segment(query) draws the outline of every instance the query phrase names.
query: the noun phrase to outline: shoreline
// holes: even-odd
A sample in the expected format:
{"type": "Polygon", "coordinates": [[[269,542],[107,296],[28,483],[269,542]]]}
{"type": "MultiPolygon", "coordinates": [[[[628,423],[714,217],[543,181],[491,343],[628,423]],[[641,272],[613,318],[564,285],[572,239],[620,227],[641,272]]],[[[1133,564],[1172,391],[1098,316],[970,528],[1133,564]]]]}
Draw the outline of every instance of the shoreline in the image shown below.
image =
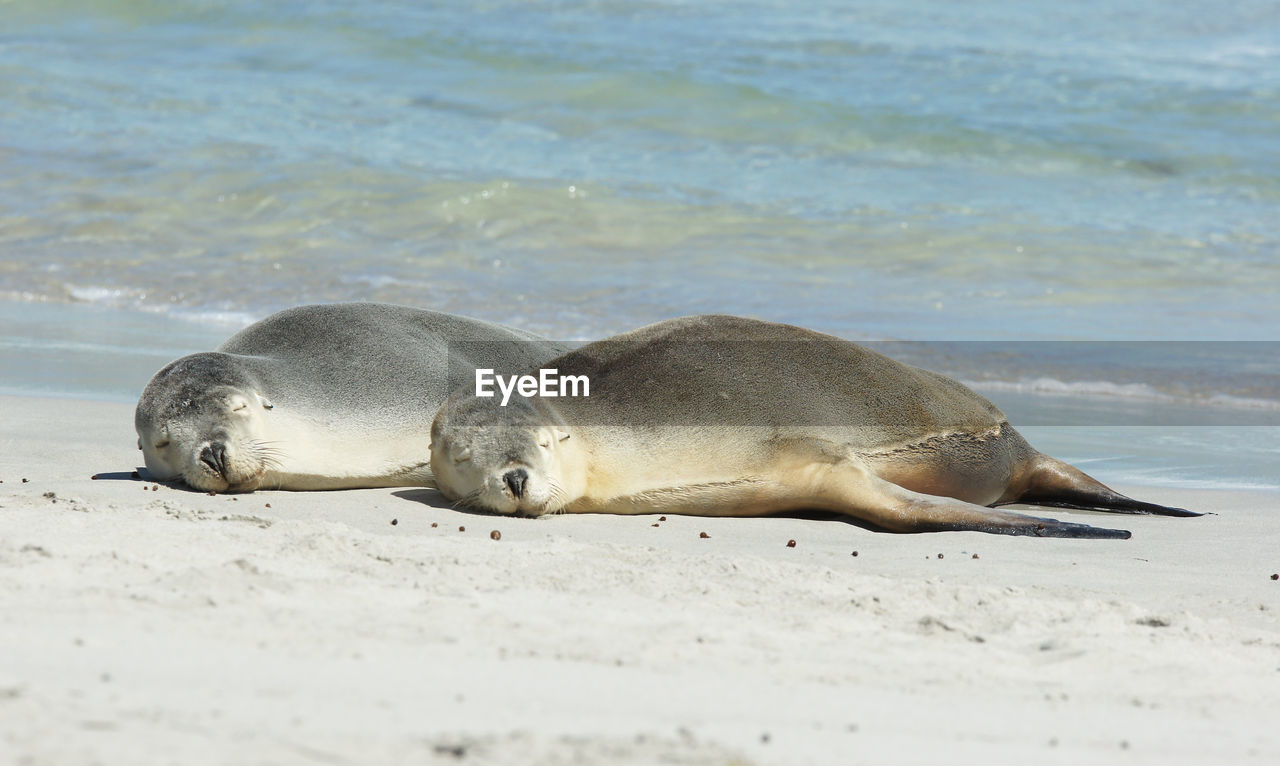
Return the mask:
{"type": "Polygon", "coordinates": [[[873,762],[922,762],[944,757],[1113,763],[1262,762],[1280,756],[1276,651],[1280,646],[1280,563],[1270,542],[1280,537],[1280,492],[1141,488],[1142,498],[1216,513],[1195,520],[1045,510],[1045,515],[1132,529],[1129,541],[1047,540],[966,533],[899,535],[871,532],[838,521],[587,515],[521,520],[455,511],[430,489],[401,489],[209,495],[133,480],[132,405],[0,396],[0,622],[0,753],[9,762],[310,760],[452,762],[460,751],[493,763],[643,762],[820,764],[836,753],[873,762]]]}

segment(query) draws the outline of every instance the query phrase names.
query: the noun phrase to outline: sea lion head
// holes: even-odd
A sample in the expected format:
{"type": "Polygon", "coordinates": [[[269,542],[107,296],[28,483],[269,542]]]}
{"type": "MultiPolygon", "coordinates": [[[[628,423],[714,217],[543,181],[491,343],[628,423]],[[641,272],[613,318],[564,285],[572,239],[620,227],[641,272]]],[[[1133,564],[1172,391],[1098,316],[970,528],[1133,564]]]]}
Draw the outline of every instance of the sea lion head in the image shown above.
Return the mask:
{"type": "Polygon", "coordinates": [[[439,491],[462,506],[501,514],[537,516],[561,511],[572,498],[572,471],[566,469],[573,464],[574,443],[569,429],[552,407],[516,395],[503,407],[496,399],[457,394],[441,407],[432,425],[431,466],[439,491]]]}
{"type": "Polygon", "coordinates": [[[141,395],[135,414],[135,424],[148,473],[160,481],[180,479],[195,489],[211,492],[253,491],[260,485],[266,473],[277,464],[277,452],[265,437],[271,402],[263,393],[241,357],[215,352],[188,355],[166,366],[152,378],[141,395]]]}

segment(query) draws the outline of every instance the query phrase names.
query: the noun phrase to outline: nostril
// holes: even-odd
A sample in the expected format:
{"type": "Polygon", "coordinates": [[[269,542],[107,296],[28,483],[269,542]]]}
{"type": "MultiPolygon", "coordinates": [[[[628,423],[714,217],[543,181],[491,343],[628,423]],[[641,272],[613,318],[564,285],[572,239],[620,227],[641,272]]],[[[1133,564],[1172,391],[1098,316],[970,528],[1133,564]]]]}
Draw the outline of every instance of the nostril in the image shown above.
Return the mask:
{"type": "Polygon", "coordinates": [[[507,472],[504,476],[504,481],[516,498],[522,497],[525,484],[528,478],[528,474],[526,470],[522,468],[518,468],[507,472]]]}
{"type": "Polygon", "coordinates": [[[217,474],[225,477],[226,473],[226,451],[225,444],[221,442],[213,442],[203,448],[200,454],[200,460],[217,474]]]}

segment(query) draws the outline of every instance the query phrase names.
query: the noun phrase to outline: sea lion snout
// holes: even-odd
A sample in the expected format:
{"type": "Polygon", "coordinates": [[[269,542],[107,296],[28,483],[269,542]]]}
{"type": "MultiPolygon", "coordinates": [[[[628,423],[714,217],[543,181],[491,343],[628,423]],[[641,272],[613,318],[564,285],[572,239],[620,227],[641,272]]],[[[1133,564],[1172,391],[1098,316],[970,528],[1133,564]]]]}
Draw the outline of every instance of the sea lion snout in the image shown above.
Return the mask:
{"type": "Polygon", "coordinates": [[[210,468],[217,475],[227,479],[227,458],[225,442],[214,441],[203,447],[199,456],[200,461],[210,468]]]}
{"type": "Polygon", "coordinates": [[[517,468],[504,473],[503,480],[516,499],[522,498],[524,494],[524,486],[529,477],[527,471],[523,468],[517,468]]]}

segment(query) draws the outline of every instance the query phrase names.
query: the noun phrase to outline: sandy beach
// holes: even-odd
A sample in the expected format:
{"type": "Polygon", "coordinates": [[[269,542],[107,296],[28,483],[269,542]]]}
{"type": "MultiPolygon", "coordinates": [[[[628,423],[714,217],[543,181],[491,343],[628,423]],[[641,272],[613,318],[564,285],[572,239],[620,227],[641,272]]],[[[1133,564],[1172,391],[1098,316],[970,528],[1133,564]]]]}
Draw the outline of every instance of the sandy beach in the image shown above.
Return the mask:
{"type": "Polygon", "coordinates": [[[824,519],[567,516],[529,520],[456,512],[430,489],[208,495],[138,480],[130,404],[3,396],[0,409],[0,762],[19,764],[118,763],[567,763],[788,764],[865,763],[1273,763],[1280,755],[1280,591],[1279,572],[1280,496],[1270,493],[1125,488],[1146,499],[1214,513],[1199,519],[1115,517],[1064,511],[1058,517],[1132,529],[1131,541],[1043,540],[960,533],[891,536],[824,519]]]}
{"type": "MultiPolygon", "coordinates": [[[[486,3],[0,0],[0,766],[199,764],[806,765],[1280,764],[1280,117],[1280,55],[1273,4],[1090,0],[1047,6],[1005,0],[841,3],[490,0],[486,3]],[[852,341],[966,384],[998,406],[1032,444],[1138,499],[1207,513],[1192,519],[1038,509],[1033,514],[1133,532],[1130,540],[1041,539],[965,533],[890,535],[814,514],[752,519],[584,515],[519,520],[458,510],[429,488],[212,495],[147,480],[133,427],[134,403],[156,371],[291,306],[372,301],[464,315],[576,346],[678,316],[725,314],[789,324],[852,341]]],[[[388,356],[422,349],[385,325],[388,345],[342,340],[330,371],[362,358],[428,400],[388,356]]],[[[822,395],[843,370],[805,377],[784,353],[755,362],[785,372],[776,396],[822,395]]],[[[377,392],[365,373],[351,386],[312,381],[315,392],[377,392]]]]}

